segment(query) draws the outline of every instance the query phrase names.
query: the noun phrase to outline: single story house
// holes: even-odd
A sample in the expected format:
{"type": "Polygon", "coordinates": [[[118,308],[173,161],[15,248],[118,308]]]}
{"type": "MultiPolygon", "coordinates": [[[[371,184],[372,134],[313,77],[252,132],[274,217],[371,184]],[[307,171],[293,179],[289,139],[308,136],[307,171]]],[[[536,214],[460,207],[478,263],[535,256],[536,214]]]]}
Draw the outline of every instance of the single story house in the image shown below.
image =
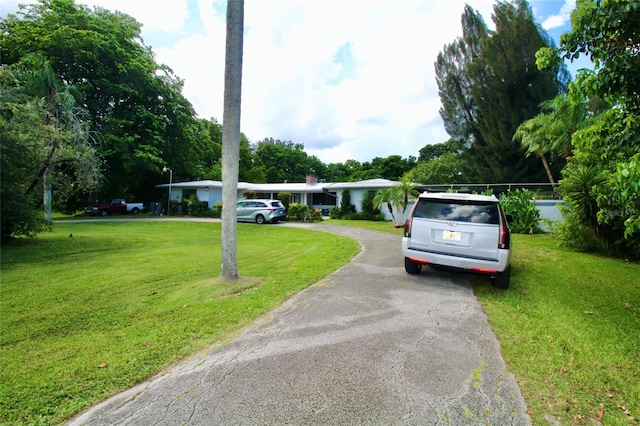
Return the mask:
{"type": "MultiPolygon", "coordinates": [[[[321,209],[326,216],[331,207],[341,205],[343,191],[349,190],[351,203],[355,206],[357,212],[361,211],[361,201],[365,192],[383,190],[398,184],[399,182],[385,179],[372,179],[354,182],[347,182],[329,183],[320,181],[313,175],[307,175],[305,183],[274,183],[258,184],[243,182],[238,182],[237,193],[238,200],[243,198],[242,191],[251,190],[255,191],[257,198],[276,199],[279,193],[288,191],[291,195],[291,202],[305,204],[314,209],[321,209]]],[[[218,201],[222,202],[222,182],[213,180],[201,180],[203,181],[180,182],[156,185],[155,187],[168,189],[170,186],[170,200],[178,203],[194,194],[198,200],[207,202],[209,209],[213,208],[218,201]]],[[[562,221],[563,217],[558,206],[564,201],[554,200],[535,200],[536,204],[540,210],[541,219],[549,219],[553,221],[562,221]]],[[[405,222],[413,203],[411,200],[404,214],[394,210],[395,217],[398,222],[405,222]]],[[[381,205],[380,210],[387,220],[393,220],[386,205],[381,205]]],[[[434,191],[431,187],[419,184],[416,189],[420,191],[434,191]]],[[[545,223],[541,220],[540,225],[543,230],[547,231],[545,223]]],[[[446,188],[439,188],[435,190],[443,190],[446,188]]]]}
{"type": "MultiPolygon", "coordinates": [[[[271,183],[259,184],[244,182],[239,182],[237,188],[237,199],[244,198],[242,194],[245,190],[255,191],[257,198],[276,199],[278,194],[282,192],[289,192],[291,196],[291,202],[305,204],[314,209],[321,209],[326,215],[331,207],[340,206],[343,190],[349,190],[351,202],[355,207],[357,211],[361,211],[361,199],[366,191],[375,191],[388,188],[397,184],[398,182],[385,179],[373,179],[355,182],[330,183],[318,181],[317,177],[313,175],[307,175],[305,183],[271,183]]],[[[198,200],[207,202],[209,208],[213,208],[218,201],[222,202],[222,182],[213,180],[201,180],[203,181],[180,182],[156,185],[156,187],[170,190],[170,200],[181,203],[183,199],[195,194],[198,200]]],[[[391,217],[386,206],[381,206],[381,213],[391,221],[391,217]]]]}

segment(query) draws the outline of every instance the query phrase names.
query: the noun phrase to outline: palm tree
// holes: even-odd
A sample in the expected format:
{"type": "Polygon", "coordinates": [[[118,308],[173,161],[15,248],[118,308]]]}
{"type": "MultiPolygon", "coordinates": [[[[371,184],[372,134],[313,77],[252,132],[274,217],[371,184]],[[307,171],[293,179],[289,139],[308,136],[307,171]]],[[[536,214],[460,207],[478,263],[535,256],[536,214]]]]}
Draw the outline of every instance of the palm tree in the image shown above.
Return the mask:
{"type": "Polygon", "coordinates": [[[240,124],[241,108],[241,90],[243,43],[244,0],[227,0],[227,19],[225,65],[225,82],[223,119],[222,162],[222,180],[223,184],[222,193],[222,249],[220,279],[227,281],[238,279],[237,250],[237,216],[236,207],[239,165],[240,124]]]}
{"type": "Polygon", "coordinates": [[[396,219],[394,213],[393,206],[394,198],[394,192],[392,187],[389,188],[378,190],[375,195],[373,200],[374,208],[379,210],[382,205],[385,203],[392,217],[394,224],[396,223],[396,219]]]}
{"type": "Polygon", "coordinates": [[[569,87],[569,92],[557,96],[551,100],[540,103],[542,113],[522,123],[515,132],[512,140],[521,142],[522,146],[527,149],[526,155],[536,154],[540,156],[551,183],[555,184],[546,156],[549,153],[563,156],[567,159],[573,155],[572,135],[578,130],[585,127],[588,123],[591,117],[599,113],[601,109],[606,106],[601,103],[595,102],[591,111],[586,99],[580,92],[575,84],[571,83],[569,87]]]}
{"type": "Polygon", "coordinates": [[[86,110],[78,106],[71,88],[59,80],[49,62],[45,61],[40,64],[43,68],[29,74],[27,85],[29,91],[38,97],[37,102],[41,103],[46,113],[43,118],[44,124],[52,130],[46,153],[40,165],[36,176],[26,191],[26,195],[30,194],[38,185],[42,181],[44,187],[43,192],[44,215],[47,222],[52,223],[52,191],[53,169],[56,161],[71,160],[78,165],[76,176],[80,179],[78,188],[92,189],[97,185],[99,172],[92,138],[87,130],[88,125],[85,119],[86,110]]]}
{"type": "Polygon", "coordinates": [[[409,177],[405,174],[400,180],[398,184],[391,188],[393,194],[391,198],[393,203],[398,207],[398,211],[401,207],[401,218],[404,217],[409,201],[415,199],[420,194],[416,189],[416,185],[410,181],[409,177]]]}
{"type": "Polygon", "coordinates": [[[546,129],[545,125],[548,121],[549,115],[541,114],[522,123],[517,129],[513,137],[513,141],[519,141],[523,147],[527,147],[526,155],[529,156],[534,153],[540,156],[542,162],[549,180],[551,184],[555,186],[555,182],[546,155],[550,149],[547,143],[550,137],[545,133],[546,129]]]}

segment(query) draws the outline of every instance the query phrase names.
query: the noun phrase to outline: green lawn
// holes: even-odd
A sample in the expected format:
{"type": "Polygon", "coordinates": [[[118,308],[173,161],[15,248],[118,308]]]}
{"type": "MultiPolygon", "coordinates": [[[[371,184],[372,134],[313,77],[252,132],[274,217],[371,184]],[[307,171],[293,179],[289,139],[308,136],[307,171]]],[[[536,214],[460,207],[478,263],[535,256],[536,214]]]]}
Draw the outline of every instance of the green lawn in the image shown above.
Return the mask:
{"type": "MultiPolygon", "coordinates": [[[[592,254],[579,253],[561,248],[551,235],[513,235],[513,250],[511,288],[507,291],[494,289],[485,276],[469,276],[476,294],[488,315],[491,326],[499,340],[509,370],[515,374],[527,403],[534,424],[624,425],[637,424],[640,417],[640,265],[592,254]]],[[[402,229],[394,228],[390,222],[331,221],[327,223],[365,227],[371,229],[402,234],[402,229]]]]}
{"type": "Polygon", "coordinates": [[[360,249],[359,244],[351,239],[330,234],[280,226],[243,224],[238,225],[238,259],[241,282],[218,282],[220,262],[220,223],[156,222],[117,222],[57,223],[52,233],[3,245],[1,255],[0,311],[2,323],[0,353],[0,423],[5,424],[48,424],[57,423],[120,390],[128,388],[176,361],[222,339],[278,305],[288,297],[324,277],[350,260],[360,249]]]}
{"type": "Polygon", "coordinates": [[[561,249],[550,235],[514,235],[511,286],[507,291],[496,290],[487,285],[484,277],[473,277],[474,290],[488,315],[491,326],[500,341],[503,354],[509,370],[515,373],[535,424],[548,425],[555,419],[561,424],[591,424],[618,425],[636,424],[640,416],[640,265],[623,261],[561,249]]]}
{"type": "MultiPolygon", "coordinates": [[[[280,226],[241,224],[237,228],[241,282],[219,283],[220,223],[181,222],[105,222],[55,224],[54,232],[2,246],[0,309],[2,323],[0,353],[0,421],[4,424],[56,424],[111,394],[139,382],[178,359],[186,357],[216,341],[228,339],[238,329],[348,261],[359,249],[357,242],[333,235],[280,226]]],[[[492,289],[486,277],[470,276],[474,290],[483,305],[508,366],[518,380],[535,424],[637,424],[640,410],[640,264],[563,250],[549,235],[523,236],[514,234],[511,289],[504,291],[492,289]]],[[[401,234],[390,222],[328,221],[324,223],[353,226],[401,234]]]]}

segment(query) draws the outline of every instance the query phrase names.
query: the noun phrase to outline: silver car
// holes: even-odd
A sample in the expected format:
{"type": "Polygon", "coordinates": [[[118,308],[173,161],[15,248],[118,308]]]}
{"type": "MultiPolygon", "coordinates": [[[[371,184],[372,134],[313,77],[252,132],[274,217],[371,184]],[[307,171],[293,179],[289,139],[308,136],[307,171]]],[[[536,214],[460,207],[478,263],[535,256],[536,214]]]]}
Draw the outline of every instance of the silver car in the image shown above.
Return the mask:
{"type": "Polygon", "coordinates": [[[245,200],[237,201],[237,221],[244,221],[255,222],[259,224],[263,224],[267,222],[275,223],[286,218],[286,210],[284,206],[279,200],[263,199],[249,199],[245,200]]]}
{"type": "Polygon", "coordinates": [[[405,225],[404,236],[402,240],[402,248],[405,259],[405,271],[410,274],[419,274],[423,264],[490,275],[495,287],[505,289],[509,287],[510,273],[510,232],[506,218],[495,196],[448,193],[425,193],[419,196],[405,225]]]}

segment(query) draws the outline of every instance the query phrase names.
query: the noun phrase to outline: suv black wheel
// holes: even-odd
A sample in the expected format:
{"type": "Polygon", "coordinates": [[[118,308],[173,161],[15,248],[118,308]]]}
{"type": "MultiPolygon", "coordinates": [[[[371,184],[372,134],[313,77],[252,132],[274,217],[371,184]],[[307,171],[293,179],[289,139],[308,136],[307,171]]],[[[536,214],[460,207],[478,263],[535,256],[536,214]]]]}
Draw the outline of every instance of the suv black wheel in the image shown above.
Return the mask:
{"type": "Polygon", "coordinates": [[[507,289],[509,288],[510,278],[510,266],[509,266],[502,272],[498,272],[493,280],[493,284],[495,288],[502,289],[507,289]]]}
{"type": "Polygon", "coordinates": [[[264,224],[265,222],[265,217],[263,215],[259,214],[258,214],[255,219],[256,223],[259,224],[264,224]]]}
{"type": "Polygon", "coordinates": [[[408,274],[415,275],[420,273],[422,268],[422,264],[416,263],[410,260],[409,258],[405,257],[404,263],[405,265],[405,269],[408,274]]]}

